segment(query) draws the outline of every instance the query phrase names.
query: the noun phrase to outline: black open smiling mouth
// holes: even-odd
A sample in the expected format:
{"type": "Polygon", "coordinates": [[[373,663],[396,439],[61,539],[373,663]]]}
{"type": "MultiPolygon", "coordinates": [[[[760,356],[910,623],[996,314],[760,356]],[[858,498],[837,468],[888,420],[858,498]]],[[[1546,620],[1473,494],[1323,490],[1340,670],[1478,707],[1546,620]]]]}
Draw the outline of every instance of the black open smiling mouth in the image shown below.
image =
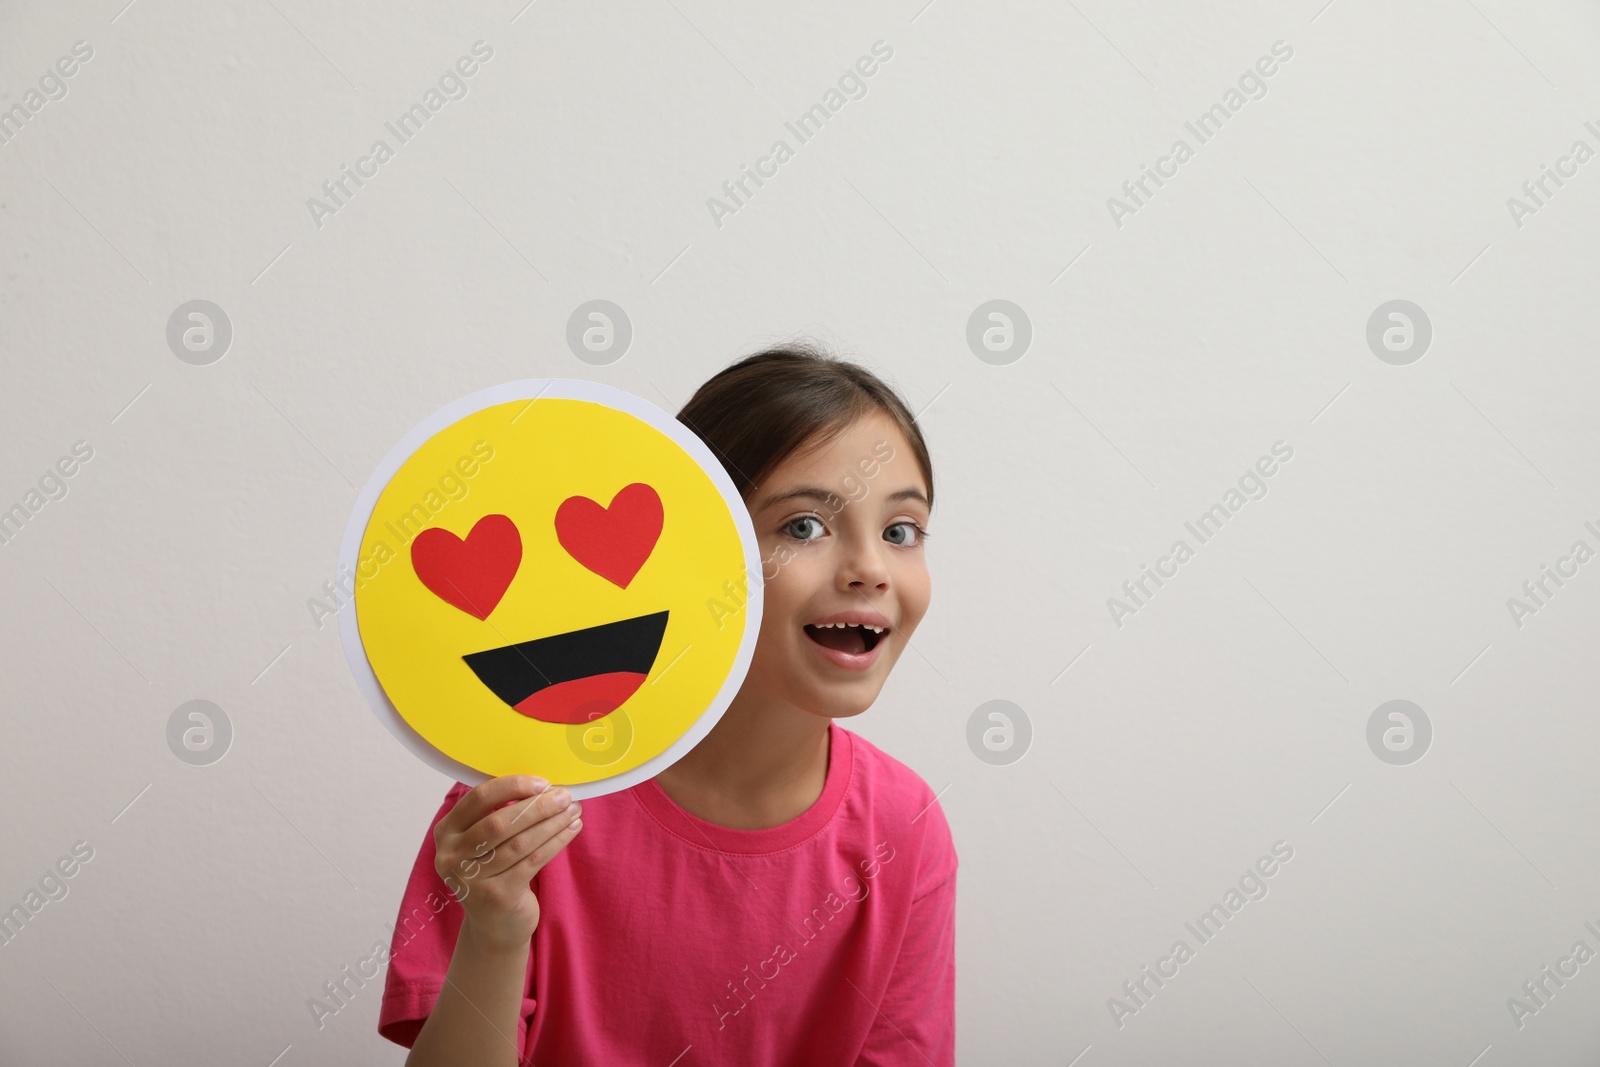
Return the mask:
{"type": "Polygon", "coordinates": [[[462,657],[474,673],[495,695],[519,712],[534,719],[557,724],[582,724],[618,709],[645,681],[660,651],[669,612],[664,611],[469,654],[462,657]]]}

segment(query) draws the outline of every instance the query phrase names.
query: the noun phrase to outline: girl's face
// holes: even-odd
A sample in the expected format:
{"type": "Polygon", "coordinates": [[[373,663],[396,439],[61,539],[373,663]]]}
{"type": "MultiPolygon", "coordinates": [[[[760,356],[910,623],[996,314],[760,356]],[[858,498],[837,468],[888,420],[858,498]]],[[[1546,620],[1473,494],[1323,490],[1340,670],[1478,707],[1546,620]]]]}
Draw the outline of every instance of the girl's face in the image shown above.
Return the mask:
{"type": "Polygon", "coordinates": [[[889,416],[876,412],[858,420],[824,447],[793,453],[750,494],[748,501],[763,558],[764,606],[758,641],[744,687],[810,712],[830,718],[857,715],[871,706],[927,609],[931,586],[922,537],[930,519],[926,484],[905,436],[889,416]],[[863,625],[824,627],[817,624],[841,622],[879,627],[877,634],[863,625]]]}

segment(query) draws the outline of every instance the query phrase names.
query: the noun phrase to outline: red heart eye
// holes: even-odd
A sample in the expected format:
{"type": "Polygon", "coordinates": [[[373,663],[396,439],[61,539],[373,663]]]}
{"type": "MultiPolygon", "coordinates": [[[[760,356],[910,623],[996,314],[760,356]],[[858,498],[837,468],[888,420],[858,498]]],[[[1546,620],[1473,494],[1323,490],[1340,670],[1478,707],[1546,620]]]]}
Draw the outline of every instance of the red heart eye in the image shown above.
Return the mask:
{"type": "Polygon", "coordinates": [[[608,509],[584,495],[569,497],[558,508],[555,518],[557,537],[564,548],[583,566],[625,589],[651,555],[663,529],[663,505],[657,492],[647,483],[632,483],[616,493],[608,509]]]}
{"type": "Polygon", "coordinates": [[[520,535],[513,521],[505,515],[493,514],[480,518],[464,540],[442,527],[423,530],[411,543],[411,557],[414,571],[428,589],[445,601],[480,620],[486,620],[502,598],[519,568],[522,554],[520,535]]]}

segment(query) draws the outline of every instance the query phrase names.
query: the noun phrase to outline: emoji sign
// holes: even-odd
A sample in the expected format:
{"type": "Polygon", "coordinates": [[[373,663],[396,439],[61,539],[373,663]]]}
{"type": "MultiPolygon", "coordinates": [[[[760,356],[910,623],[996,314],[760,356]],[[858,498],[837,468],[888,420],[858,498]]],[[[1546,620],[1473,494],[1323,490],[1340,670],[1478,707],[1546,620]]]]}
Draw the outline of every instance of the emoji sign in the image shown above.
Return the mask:
{"type": "Polygon", "coordinates": [[[341,612],[341,635],[356,679],[382,722],[427,763],[469,785],[505,774],[533,774],[569,788],[579,798],[625,789],[663,770],[708,734],[740,686],[750,662],[762,612],[759,549],[747,509],[720,463],[694,432],[645,400],[594,382],[540,378],[499,386],[456,401],[415,427],[382,461],[357,500],[340,550],[341,571],[354,583],[353,609],[341,612]]]}

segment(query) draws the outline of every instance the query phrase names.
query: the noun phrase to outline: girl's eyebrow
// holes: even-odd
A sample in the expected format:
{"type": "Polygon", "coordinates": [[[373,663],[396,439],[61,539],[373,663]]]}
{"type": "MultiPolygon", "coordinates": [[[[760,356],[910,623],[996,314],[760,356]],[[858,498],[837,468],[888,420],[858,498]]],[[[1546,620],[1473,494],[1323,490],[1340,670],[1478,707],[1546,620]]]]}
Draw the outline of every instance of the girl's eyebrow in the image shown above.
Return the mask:
{"type": "MultiPolygon", "coordinates": [[[[830,499],[837,499],[839,495],[817,487],[803,486],[781,493],[771,495],[761,501],[756,510],[761,511],[780,503],[795,499],[808,498],[827,503],[830,499]]],[[[929,507],[926,497],[920,490],[913,488],[904,488],[889,494],[884,500],[889,503],[896,503],[903,500],[916,500],[929,507]]]]}

